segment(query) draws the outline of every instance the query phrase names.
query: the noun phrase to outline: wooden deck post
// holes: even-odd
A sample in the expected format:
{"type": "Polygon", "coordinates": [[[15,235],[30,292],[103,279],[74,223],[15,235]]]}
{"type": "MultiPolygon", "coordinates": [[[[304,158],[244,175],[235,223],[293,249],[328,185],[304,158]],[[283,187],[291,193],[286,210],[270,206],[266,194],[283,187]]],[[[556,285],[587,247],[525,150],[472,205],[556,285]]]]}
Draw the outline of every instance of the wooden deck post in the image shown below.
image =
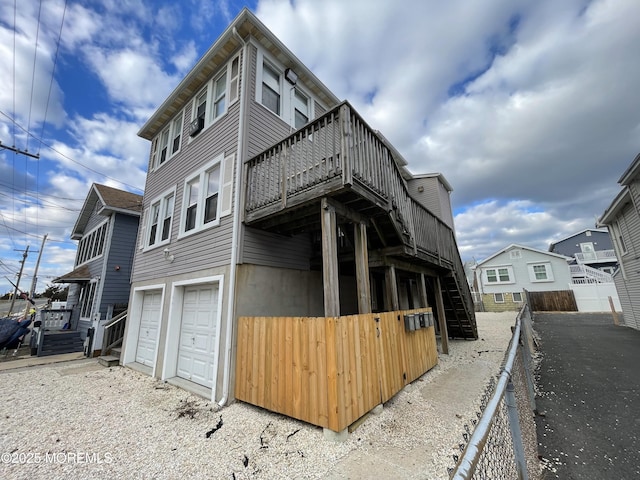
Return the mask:
{"type": "Polygon", "coordinates": [[[438,275],[435,279],[435,291],[436,305],[438,314],[438,318],[440,329],[442,350],[444,354],[448,354],[448,334],[443,300],[442,296],[441,285],[440,277],[438,275]]]}
{"type": "Polygon", "coordinates": [[[371,295],[369,271],[368,259],[367,228],[365,224],[359,222],[354,224],[355,253],[356,273],[358,300],[358,308],[360,314],[371,313],[371,295]]]}
{"type": "Polygon", "coordinates": [[[421,307],[429,307],[428,299],[427,295],[426,284],[425,274],[421,273],[419,276],[419,293],[421,301],[421,307]]]}
{"type": "Polygon", "coordinates": [[[321,204],[321,215],[323,271],[324,313],[326,317],[336,317],[340,315],[339,287],[338,257],[337,250],[337,226],[335,209],[329,203],[326,198],[323,198],[321,204]]]}
{"type": "Polygon", "coordinates": [[[385,289],[386,295],[385,304],[385,310],[390,311],[396,311],[400,309],[399,304],[398,292],[397,287],[397,280],[396,276],[395,267],[392,265],[386,268],[385,273],[385,289]]]}

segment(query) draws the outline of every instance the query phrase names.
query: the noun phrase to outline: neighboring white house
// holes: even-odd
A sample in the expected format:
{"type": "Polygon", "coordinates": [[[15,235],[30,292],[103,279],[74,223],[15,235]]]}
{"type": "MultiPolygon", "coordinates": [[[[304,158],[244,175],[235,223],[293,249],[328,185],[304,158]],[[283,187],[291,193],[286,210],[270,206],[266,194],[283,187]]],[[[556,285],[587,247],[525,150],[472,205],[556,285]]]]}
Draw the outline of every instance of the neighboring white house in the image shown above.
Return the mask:
{"type": "Polygon", "coordinates": [[[520,308],[524,299],[523,291],[555,291],[568,290],[571,282],[571,276],[568,264],[569,258],[565,256],[543,251],[520,245],[512,244],[475,265],[475,276],[484,310],[493,312],[516,310],[520,308]]]}
{"type": "Polygon", "coordinates": [[[609,274],[595,270],[601,276],[576,276],[572,270],[576,265],[570,265],[574,258],[517,244],[512,244],[474,266],[474,282],[478,291],[475,300],[480,302],[481,310],[495,312],[517,310],[521,307],[524,299],[524,290],[531,292],[564,291],[572,290],[578,311],[585,312],[601,312],[610,311],[612,301],[617,312],[621,310],[620,304],[615,287],[609,274]]]}

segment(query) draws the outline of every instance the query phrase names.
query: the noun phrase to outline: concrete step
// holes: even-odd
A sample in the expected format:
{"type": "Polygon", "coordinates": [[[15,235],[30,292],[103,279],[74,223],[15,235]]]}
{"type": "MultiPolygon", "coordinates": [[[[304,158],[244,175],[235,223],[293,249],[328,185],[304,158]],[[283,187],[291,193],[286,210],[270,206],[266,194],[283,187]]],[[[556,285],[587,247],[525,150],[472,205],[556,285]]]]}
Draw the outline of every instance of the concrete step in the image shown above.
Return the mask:
{"type": "Polygon", "coordinates": [[[101,356],[98,358],[98,362],[102,365],[106,367],[110,367],[119,365],[119,355],[118,357],[111,355],[107,355],[105,356],[101,356]]]}

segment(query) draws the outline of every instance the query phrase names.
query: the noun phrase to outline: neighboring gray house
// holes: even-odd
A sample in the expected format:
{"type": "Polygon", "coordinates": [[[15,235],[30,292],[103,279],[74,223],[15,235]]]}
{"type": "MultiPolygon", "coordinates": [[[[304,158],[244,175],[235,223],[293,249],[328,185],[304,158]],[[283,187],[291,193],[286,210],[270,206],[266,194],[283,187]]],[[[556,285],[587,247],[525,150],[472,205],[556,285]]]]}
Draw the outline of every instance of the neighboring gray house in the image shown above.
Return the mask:
{"type": "Polygon", "coordinates": [[[151,144],[142,218],[133,266],[131,293],[121,363],[223,403],[234,396],[235,346],[239,316],[327,317],[432,306],[448,336],[476,339],[477,333],[473,308],[455,239],[449,197],[450,187],[441,175],[413,177],[400,154],[347,103],[341,101],[246,8],[233,21],[141,129],[139,135],[151,144]]]}
{"type": "Polygon", "coordinates": [[[577,278],[589,278],[612,281],[611,277],[618,265],[616,254],[607,229],[586,229],[550,244],[549,251],[572,258],[571,265],[572,277],[577,278]],[[592,269],[601,271],[595,273],[592,269]],[[606,273],[603,277],[600,272],[606,273]]]}
{"type": "Polygon", "coordinates": [[[640,154],[635,157],[631,164],[618,181],[622,189],[599,219],[598,226],[604,226],[608,228],[619,263],[619,267],[613,276],[622,308],[624,325],[640,330],[640,154]]]}
{"type": "Polygon", "coordinates": [[[532,292],[555,291],[562,291],[569,290],[571,279],[568,263],[569,257],[516,244],[512,244],[475,265],[475,283],[478,287],[484,311],[497,312],[519,310],[524,302],[524,290],[532,292]]]}
{"type": "Polygon", "coordinates": [[[130,279],[133,256],[136,248],[136,241],[142,204],[142,196],[100,184],[92,184],[71,234],[71,239],[78,240],[78,247],[73,271],[53,280],[53,283],[70,284],[66,308],[71,309],[70,328],[79,331],[82,339],[86,339],[88,328],[94,328],[94,338],[91,354],[100,350],[104,323],[127,308],[130,290],[130,279]]]}

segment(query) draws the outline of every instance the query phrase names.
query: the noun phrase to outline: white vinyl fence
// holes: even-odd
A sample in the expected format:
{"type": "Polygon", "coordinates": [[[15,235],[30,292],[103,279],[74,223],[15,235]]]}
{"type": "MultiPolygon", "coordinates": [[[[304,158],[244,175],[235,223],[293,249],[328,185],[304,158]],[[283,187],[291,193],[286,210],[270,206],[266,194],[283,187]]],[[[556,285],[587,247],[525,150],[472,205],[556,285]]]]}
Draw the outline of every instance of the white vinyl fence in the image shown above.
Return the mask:
{"type": "Polygon", "coordinates": [[[610,312],[611,310],[609,299],[611,297],[616,311],[621,313],[622,309],[614,283],[595,283],[575,284],[570,285],[571,290],[573,290],[577,306],[579,312],[610,312]]]}

